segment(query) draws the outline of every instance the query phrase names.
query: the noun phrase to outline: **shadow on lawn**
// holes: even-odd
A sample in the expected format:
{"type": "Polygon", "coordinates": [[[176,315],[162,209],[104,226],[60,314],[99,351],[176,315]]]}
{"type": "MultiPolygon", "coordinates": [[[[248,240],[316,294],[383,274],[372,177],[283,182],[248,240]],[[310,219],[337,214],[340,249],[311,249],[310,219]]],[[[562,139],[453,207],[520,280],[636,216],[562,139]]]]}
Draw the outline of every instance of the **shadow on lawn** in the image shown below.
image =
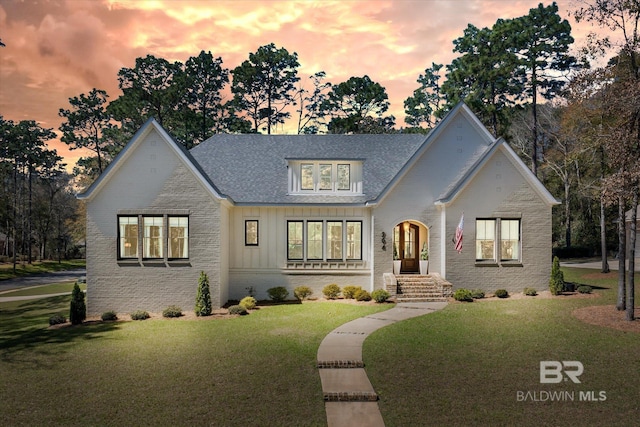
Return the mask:
{"type": "Polygon", "coordinates": [[[53,329],[48,327],[48,320],[51,315],[58,313],[63,313],[68,317],[68,308],[69,295],[26,301],[15,308],[4,308],[0,310],[0,317],[2,324],[0,328],[0,361],[10,363],[42,367],[53,366],[63,353],[71,349],[73,343],[81,341],[93,340],[103,338],[105,334],[119,328],[118,322],[106,322],[90,323],[53,329]],[[33,356],[52,356],[43,358],[33,356]]]}

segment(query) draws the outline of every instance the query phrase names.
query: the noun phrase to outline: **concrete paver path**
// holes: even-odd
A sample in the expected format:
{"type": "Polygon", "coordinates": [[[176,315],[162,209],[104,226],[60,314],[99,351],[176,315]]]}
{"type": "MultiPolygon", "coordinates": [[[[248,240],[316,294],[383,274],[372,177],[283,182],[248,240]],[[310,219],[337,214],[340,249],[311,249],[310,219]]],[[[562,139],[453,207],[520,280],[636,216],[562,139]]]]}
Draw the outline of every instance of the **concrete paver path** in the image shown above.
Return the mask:
{"type": "Polygon", "coordinates": [[[354,320],[337,328],[327,335],[321,343],[316,356],[324,395],[328,427],[373,427],[384,426],[384,422],[377,403],[378,398],[366,374],[362,357],[362,346],[366,338],[373,332],[381,328],[400,321],[427,314],[446,307],[446,302],[428,302],[424,303],[401,303],[389,310],[354,320]]]}

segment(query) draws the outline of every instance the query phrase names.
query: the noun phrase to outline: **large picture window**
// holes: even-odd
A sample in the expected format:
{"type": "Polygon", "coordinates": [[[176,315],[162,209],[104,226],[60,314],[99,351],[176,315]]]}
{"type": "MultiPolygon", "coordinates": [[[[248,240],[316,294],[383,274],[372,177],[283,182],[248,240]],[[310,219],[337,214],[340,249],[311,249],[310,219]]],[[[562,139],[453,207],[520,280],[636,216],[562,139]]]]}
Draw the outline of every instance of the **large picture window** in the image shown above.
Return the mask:
{"type": "Polygon", "coordinates": [[[138,258],[138,216],[118,216],[119,248],[119,258],[138,258]]]}
{"type": "Polygon", "coordinates": [[[520,220],[503,219],[500,221],[501,237],[501,260],[510,261],[519,260],[520,254],[520,220]]]}
{"type": "Polygon", "coordinates": [[[168,257],[175,259],[185,259],[189,257],[188,250],[188,217],[168,217],[169,229],[169,241],[168,248],[169,252],[168,257]]]}
{"type": "Polygon", "coordinates": [[[495,249],[495,237],[496,219],[476,219],[476,260],[481,261],[492,260],[496,260],[495,249]]]}
{"type": "Polygon", "coordinates": [[[144,258],[163,258],[163,217],[143,217],[144,236],[143,255],[144,258]]]}
{"type": "Polygon", "coordinates": [[[330,220],[289,220],[287,224],[287,259],[294,261],[337,261],[362,260],[362,221],[330,220]]]}

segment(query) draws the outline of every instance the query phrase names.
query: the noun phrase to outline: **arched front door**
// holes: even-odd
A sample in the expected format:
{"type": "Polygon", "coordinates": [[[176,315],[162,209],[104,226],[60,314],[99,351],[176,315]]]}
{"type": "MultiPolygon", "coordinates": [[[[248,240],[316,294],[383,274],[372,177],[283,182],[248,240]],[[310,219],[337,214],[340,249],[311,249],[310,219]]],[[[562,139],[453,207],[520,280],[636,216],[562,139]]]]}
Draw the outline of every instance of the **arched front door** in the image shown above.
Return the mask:
{"type": "Polygon", "coordinates": [[[402,262],[401,267],[401,273],[414,273],[419,272],[419,244],[420,238],[418,225],[408,222],[404,222],[397,225],[394,230],[394,243],[399,258],[402,262]]]}

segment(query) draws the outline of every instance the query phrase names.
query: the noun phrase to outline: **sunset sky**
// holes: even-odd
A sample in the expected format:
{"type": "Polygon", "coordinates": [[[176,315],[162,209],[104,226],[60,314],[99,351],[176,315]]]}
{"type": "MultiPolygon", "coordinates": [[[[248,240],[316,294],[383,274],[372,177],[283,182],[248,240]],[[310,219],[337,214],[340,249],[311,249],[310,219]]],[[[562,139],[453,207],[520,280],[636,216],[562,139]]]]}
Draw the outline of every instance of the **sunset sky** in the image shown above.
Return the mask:
{"type": "MultiPolygon", "coordinates": [[[[112,100],[119,96],[117,73],[121,67],[134,67],[136,58],[149,54],[182,62],[204,50],[221,57],[226,68],[233,69],[261,46],[272,42],[299,55],[299,75],[309,88],[307,77],[317,71],[325,71],[329,82],[339,83],[353,76],[368,75],[386,88],[397,125],[404,126],[403,100],[417,87],[416,78],[433,62],[448,64],[454,58],[452,41],[460,36],[469,23],[479,27],[491,27],[498,18],[510,18],[526,15],[539,1],[488,0],[312,1],[229,1],[23,0],[0,0],[0,38],[7,47],[0,47],[0,116],[15,121],[31,119],[58,132],[60,108],[69,108],[68,99],[96,88],[106,90],[112,100]]],[[[586,23],[577,24],[567,12],[576,8],[572,0],[559,0],[560,15],[571,23],[576,48],[583,45],[588,31],[599,30],[586,23]]],[[[73,166],[79,152],[69,152],[65,144],[54,141],[50,144],[73,166]]]]}

